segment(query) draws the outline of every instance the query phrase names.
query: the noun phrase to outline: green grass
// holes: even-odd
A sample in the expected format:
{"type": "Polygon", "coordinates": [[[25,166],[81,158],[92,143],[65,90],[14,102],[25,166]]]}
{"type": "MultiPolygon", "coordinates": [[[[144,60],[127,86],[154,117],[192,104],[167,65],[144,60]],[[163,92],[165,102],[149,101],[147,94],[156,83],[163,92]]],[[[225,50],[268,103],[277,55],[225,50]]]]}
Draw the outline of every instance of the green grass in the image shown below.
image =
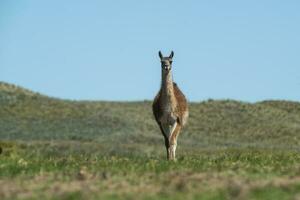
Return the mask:
{"type": "MultiPolygon", "coordinates": [[[[241,174],[245,172],[249,175],[257,175],[261,176],[268,175],[294,175],[295,171],[300,165],[300,156],[299,152],[287,151],[279,151],[247,149],[200,150],[196,153],[185,150],[178,157],[177,162],[169,162],[165,160],[165,156],[154,153],[151,155],[135,152],[125,153],[117,155],[108,151],[102,151],[103,147],[96,143],[87,143],[82,147],[78,147],[82,142],[58,142],[46,143],[48,142],[14,144],[14,147],[4,148],[1,161],[2,162],[0,176],[10,176],[11,177],[26,173],[30,175],[37,173],[41,170],[50,172],[55,170],[62,171],[66,170],[69,171],[79,170],[82,165],[91,171],[96,171],[99,169],[108,170],[112,173],[134,173],[138,175],[148,171],[154,172],[158,174],[170,171],[180,171],[191,170],[195,172],[200,172],[215,171],[219,172],[226,171],[233,171],[241,174]],[[96,147],[91,151],[89,148],[98,145],[101,147],[96,147]]],[[[129,152],[128,147],[124,146],[125,152],[129,152]]]]}
{"type": "Polygon", "coordinates": [[[197,154],[184,149],[176,162],[169,162],[165,160],[163,155],[154,152],[151,156],[142,152],[139,156],[137,152],[129,152],[126,146],[122,146],[127,153],[119,155],[103,150],[103,146],[93,142],[85,142],[82,147],[80,142],[58,142],[50,142],[2,143],[3,151],[0,162],[0,195],[8,199],[23,199],[27,196],[34,199],[96,199],[100,198],[111,199],[217,199],[231,199],[235,198],[252,199],[288,199],[300,194],[300,153],[295,151],[280,151],[249,149],[198,150],[197,154]]]}
{"type": "Polygon", "coordinates": [[[253,104],[230,100],[212,100],[190,104],[190,116],[188,124],[179,137],[177,153],[178,162],[167,162],[166,158],[163,139],[153,119],[150,101],[133,102],[70,101],[47,97],[7,83],[0,83],[0,199],[149,199],[257,199],[300,199],[300,151],[299,147],[300,119],[300,103],[284,101],[266,101],[253,104]]]}

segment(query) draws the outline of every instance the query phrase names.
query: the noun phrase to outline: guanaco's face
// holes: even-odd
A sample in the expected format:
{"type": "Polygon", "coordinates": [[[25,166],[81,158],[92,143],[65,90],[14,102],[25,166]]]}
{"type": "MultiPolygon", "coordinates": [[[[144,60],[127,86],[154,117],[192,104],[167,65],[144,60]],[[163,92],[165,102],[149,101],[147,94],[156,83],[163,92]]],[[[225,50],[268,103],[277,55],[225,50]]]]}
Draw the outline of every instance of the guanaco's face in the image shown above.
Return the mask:
{"type": "Polygon", "coordinates": [[[169,72],[171,70],[172,66],[172,59],[174,55],[174,54],[173,50],[170,55],[171,56],[165,57],[163,56],[160,50],[159,52],[159,56],[161,60],[161,66],[163,70],[169,72]]]}

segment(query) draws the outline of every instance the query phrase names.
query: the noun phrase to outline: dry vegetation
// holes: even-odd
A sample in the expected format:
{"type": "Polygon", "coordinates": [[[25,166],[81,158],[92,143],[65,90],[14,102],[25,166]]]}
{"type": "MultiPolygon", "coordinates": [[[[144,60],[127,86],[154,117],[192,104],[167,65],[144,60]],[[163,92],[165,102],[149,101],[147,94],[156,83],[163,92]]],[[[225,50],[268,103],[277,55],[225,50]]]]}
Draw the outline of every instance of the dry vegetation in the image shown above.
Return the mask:
{"type": "Polygon", "coordinates": [[[216,101],[212,100],[191,104],[189,124],[179,138],[178,159],[176,163],[165,161],[163,140],[153,119],[151,111],[151,102],[83,102],[69,101],[51,98],[5,83],[0,83],[0,199],[187,199],[300,199],[300,158],[299,149],[300,117],[300,104],[296,102],[280,101],[266,101],[253,104],[229,100],[216,101]]]}

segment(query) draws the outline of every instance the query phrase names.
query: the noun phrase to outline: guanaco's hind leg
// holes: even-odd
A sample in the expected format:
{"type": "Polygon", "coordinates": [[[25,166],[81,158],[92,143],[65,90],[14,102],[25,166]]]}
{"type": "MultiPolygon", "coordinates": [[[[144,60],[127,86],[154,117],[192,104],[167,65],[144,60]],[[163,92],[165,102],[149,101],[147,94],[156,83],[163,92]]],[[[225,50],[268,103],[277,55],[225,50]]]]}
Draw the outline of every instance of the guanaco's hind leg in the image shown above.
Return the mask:
{"type": "Polygon", "coordinates": [[[160,129],[164,137],[166,150],[167,152],[167,158],[169,161],[169,147],[170,147],[169,143],[169,139],[166,133],[165,132],[165,131],[161,124],[159,124],[160,129]]]}

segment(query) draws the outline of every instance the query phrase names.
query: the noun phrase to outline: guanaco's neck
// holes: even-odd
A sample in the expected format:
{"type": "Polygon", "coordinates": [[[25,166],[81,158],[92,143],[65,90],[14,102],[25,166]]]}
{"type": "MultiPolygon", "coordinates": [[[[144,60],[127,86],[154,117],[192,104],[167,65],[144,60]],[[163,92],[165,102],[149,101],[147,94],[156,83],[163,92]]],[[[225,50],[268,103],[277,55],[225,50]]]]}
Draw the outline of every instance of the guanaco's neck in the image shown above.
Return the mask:
{"type": "Polygon", "coordinates": [[[162,91],[162,95],[167,102],[168,103],[174,104],[175,99],[174,92],[173,82],[172,75],[171,71],[165,71],[163,68],[162,71],[162,81],[161,85],[162,91]]]}

